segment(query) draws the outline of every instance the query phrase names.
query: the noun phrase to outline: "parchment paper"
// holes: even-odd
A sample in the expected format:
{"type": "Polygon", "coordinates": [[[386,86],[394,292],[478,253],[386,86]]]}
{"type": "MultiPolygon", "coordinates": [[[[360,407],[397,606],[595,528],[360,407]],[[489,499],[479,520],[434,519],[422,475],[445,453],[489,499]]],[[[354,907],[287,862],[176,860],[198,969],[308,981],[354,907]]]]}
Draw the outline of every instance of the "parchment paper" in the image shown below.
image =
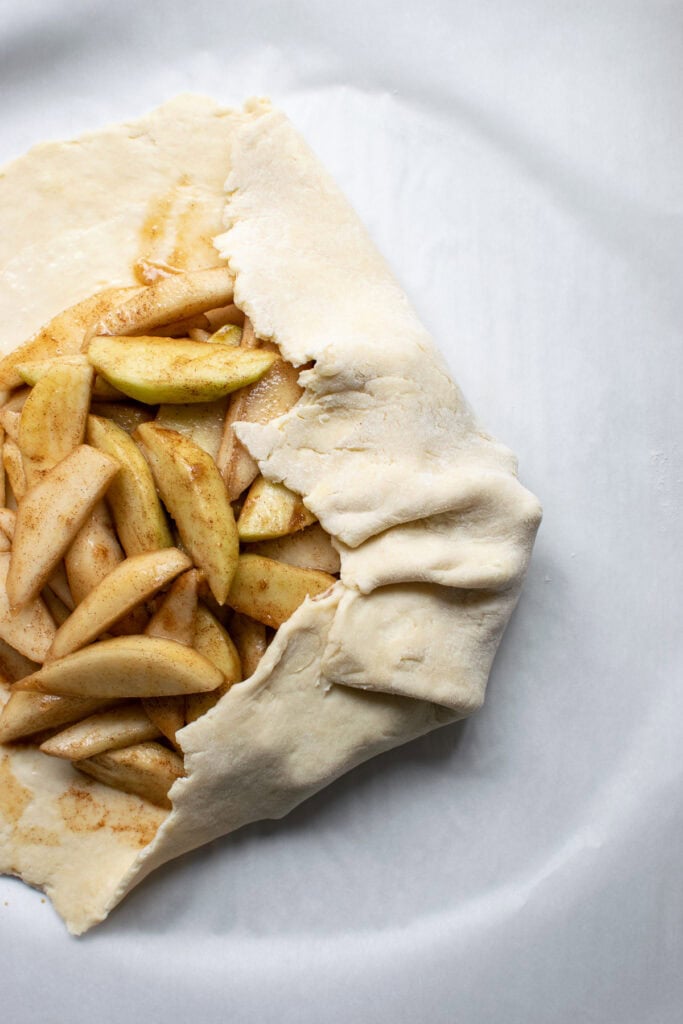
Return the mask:
{"type": "Polygon", "coordinates": [[[285,108],[348,194],[447,356],[452,371],[484,424],[519,454],[521,478],[542,500],[546,513],[524,593],[496,661],[485,707],[477,716],[364,765],[280,822],[253,826],[157,872],[100,928],[82,940],[70,939],[42,897],[12,879],[0,878],[0,943],[3,1020],[25,1022],[153,1020],[219,1022],[434,1022],[438,1024],[672,1024],[680,1019],[683,942],[680,599],[681,273],[683,262],[680,110],[683,9],[678,1],[604,0],[600,4],[507,0],[405,4],[363,3],[141,4],[35,0],[19,7],[0,0],[0,159],[18,155],[32,144],[138,115],[179,91],[195,89],[229,103],[264,92],[285,108]]]}

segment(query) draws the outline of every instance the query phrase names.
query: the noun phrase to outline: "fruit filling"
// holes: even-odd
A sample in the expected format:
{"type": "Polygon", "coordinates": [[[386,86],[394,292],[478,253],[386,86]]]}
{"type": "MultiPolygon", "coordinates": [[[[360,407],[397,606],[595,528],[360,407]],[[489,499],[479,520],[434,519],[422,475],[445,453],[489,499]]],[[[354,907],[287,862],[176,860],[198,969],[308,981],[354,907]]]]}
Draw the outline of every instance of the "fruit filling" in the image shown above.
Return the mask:
{"type": "Polygon", "coordinates": [[[291,410],[302,396],[298,369],[284,360],[274,343],[258,338],[249,319],[233,304],[233,281],[226,267],[160,276],[147,286],[102,291],[58,315],[23,346],[0,361],[0,385],[6,396],[0,410],[0,688],[8,696],[0,713],[0,743],[35,743],[46,756],[68,759],[80,771],[105,784],[170,808],[169,788],[185,772],[177,732],[209,711],[230,687],[254,674],[276,629],[307,599],[321,595],[338,579],[339,557],[330,538],[300,497],[281,483],[266,480],[233,429],[239,421],[267,422],[291,410]]]}

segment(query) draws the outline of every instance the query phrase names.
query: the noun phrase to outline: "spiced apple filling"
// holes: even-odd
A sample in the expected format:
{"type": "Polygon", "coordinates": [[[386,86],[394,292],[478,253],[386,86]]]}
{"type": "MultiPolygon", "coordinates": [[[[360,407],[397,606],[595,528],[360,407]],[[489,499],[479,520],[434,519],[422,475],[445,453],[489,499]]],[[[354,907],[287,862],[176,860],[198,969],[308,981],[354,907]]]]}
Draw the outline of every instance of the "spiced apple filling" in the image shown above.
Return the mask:
{"type": "Polygon", "coordinates": [[[274,344],[257,338],[251,324],[233,304],[232,279],[227,267],[158,276],[148,287],[106,290],[59,315],[28,343],[0,362],[0,386],[9,392],[0,410],[3,470],[0,479],[0,669],[12,692],[0,715],[0,742],[36,742],[45,755],[69,759],[78,770],[108,785],[169,807],[168,790],[185,771],[176,733],[211,709],[231,686],[253,674],[273,634],[308,597],[315,598],[335,583],[340,561],[330,539],[299,496],[280,483],[266,480],[232,428],[238,422],[266,423],[291,410],[302,395],[298,369],[285,361],[274,344]]]}

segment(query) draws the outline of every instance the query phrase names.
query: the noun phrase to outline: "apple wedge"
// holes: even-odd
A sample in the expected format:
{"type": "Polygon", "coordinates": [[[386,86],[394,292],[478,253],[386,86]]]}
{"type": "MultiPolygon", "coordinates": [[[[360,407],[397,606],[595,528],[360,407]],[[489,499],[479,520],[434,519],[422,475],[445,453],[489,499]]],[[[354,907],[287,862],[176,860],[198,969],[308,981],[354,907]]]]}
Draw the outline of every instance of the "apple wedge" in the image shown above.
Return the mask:
{"type": "MultiPolygon", "coordinates": [[[[265,423],[289,411],[301,397],[303,390],[298,383],[299,370],[280,358],[258,382],[243,389],[232,398],[225,421],[223,435],[217,459],[217,463],[225,481],[230,499],[235,501],[258,475],[258,466],[234,433],[233,427],[236,422],[243,421],[265,423]]],[[[250,334],[245,323],[245,329],[242,339],[242,347],[249,351],[263,351],[263,349],[250,349],[248,345],[250,334]]]]}
{"type": "Polygon", "coordinates": [[[107,785],[144,798],[157,805],[167,808],[171,806],[168,793],[173,783],[184,775],[184,765],[181,757],[160,744],[153,742],[147,742],[107,752],[76,762],[75,767],[85,774],[107,785]]]}
{"type": "Polygon", "coordinates": [[[98,711],[111,708],[116,702],[97,698],[70,697],[14,691],[0,713],[0,743],[6,743],[29,736],[35,733],[62,726],[79,720],[98,711]]]}
{"type": "Polygon", "coordinates": [[[109,489],[107,499],[115,522],[119,538],[127,555],[131,556],[172,546],[172,540],[165,514],[159,502],[153,477],[147,462],[134,441],[126,431],[105,418],[89,416],[87,426],[87,439],[90,444],[116,461],[121,470],[109,489]]]}
{"type": "Polygon", "coordinates": [[[17,502],[21,501],[27,490],[26,474],[22,455],[17,443],[7,436],[3,445],[3,466],[12,492],[17,502]]]}
{"type": "Polygon", "coordinates": [[[209,659],[223,674],[224,682],[218,689],[209,693],[188,695],[185,699],[185,720],[188,724],[200,717],[213,707],[228,689],[242,678],[242,670],[239,654],[235,645],[225,629],[205,606],[199,604],[197,608],[194,641],[195,649],[209,659]]]}
{"type": "Polygon", "coordinates": [[[231,620],[230,627],[232,636],[239,655],[244,679],[248,679],[256,670],[268,646],[265,625],[245,615],[234,613],[231,620]]]}
{"type": "Polygon", "coordinates": [[[76,353],[80,351],[86,329],[112,309],[117,308],[128,299],[143,290],[137,287],[107,289],[87,298],[57,315],[42,328],[27,342],[0,360],[0,389],[14,388],[22,384],[22,379],[16,368],[18,364],[33,361],[43,360],[69,353],[76,353]]]}
{"type": "Polygon", "coordinates": [[[258,555],[246,554],[239,557],[238,566],[229,593],[227,602],[233,609],[274,628],[283,624],[303,602],[308,595],[313,598],[324,592],[337,581],[328,573],[289,566],[258,555]]]}
{"type": "Polygon", "coordinates": [[[11,610],[7,589],[7,581],[11,555],[3,551],[0,555],[0,638],[27,658],[39,663],[44,661],[56,631],[55,624],[43,600],[36,596],[16,611],[11,610]]]}
{"type": "Polygon", "coordinates": [[[111,310],[99,319],[87,337],[97,334],[120,335],[141,334],[146,331],[230,304],[233,294],[233,276],[227,267],[215,267],[161,278],[116,308],[111,310]]]}
{"type": "Polygon", "coordinates": [[[319,524],[316,523],[298,532],[273,540],[260,542],[249,545],[248,553],[261,555],[291,565],[303,568],[316,569],[332,574],[340,572],[340,557],[333,545],[330,537],[319,524]]]}
{"type": "Polygon", "coordinates": [[[112,571],[124,560],[124,554],[116,536],[110,514],[105,502],[102,500],[97,503],[74,539],[65,556],[65,566],[69,587],[75,604],[80,604],[87,595],[112,571]]]}
{"type": "Polygon", "coordinates": [[[86,717],[46,740],[40,746],[41,751],[49,755],[72,760],[78,760],[96,755],[108,750],[118,749],[147,741],[156,739],[159,735],[159,730],[149,719],[141,705],[136,702],[117,706],[114,710],[103,711],[86,717]]]}
{"type": "Polygon", "coordinates": [[[219,604],[224,604],[236,569],[239,550],[239,543],[234,516],[223,481],[213,460],[203,449],[177,432],[167,430],[151,423],[139,426],[135,436],[143,445],[163,501],[175,521],[184,547],[190,554],[196,566],[205,573],[211,591],[219,604]]]}
{"type": "Polygon", "coordinates": [[[96,336],[88,347],[88,358],[97,371],[124,394],[146,404],[173,403],[185,404],[210,402],[260,379],[279,357],[275,352],[256,350],[249,351],[220,344],[212,345],[187,339],[174,339],[146,336],[131,338],[116,336],[108,337],[96,336]]]}
{"type": "MultiPolygon", "coordinates": [[[[201,577],[197,570],[190,570],[176,580],[145,630],[147,635],[167,638],[189,646],[193,645],[199,581],[201,577]]],[[[142,703],[147,716],[171,742],[176,743],[176,732],[185,725],[185,705],[189,697],[179,696],[144,699],[142,703]]]]}
{"type": "Polygon", "coordinates": [[[297,532],[316,522],[316,518],[305,506],[300,496],[296,494],[280,483],[271,482],[259,476],[252,485],[243,504],[237,524],[240,542],[254,542],[273,539],[297,532]]]}
{"type": "Polygon", "coordinates": [[[161,405],[155,420],[157,425],[181,433],[207,452],[215,462],[220,447],[223,431],[223,427],[229,399],[225,397],[214,402],[188,405],[174,404],[161,405]]]}
{"type": "Polygon", "coordinates": [[[119,469],[119,463],[89,445],[80,445],[56,466],[20,500],[17,512],[16,526],[7,581],[7,593],[12,608],[20,607],[36,597],[64,555],[93,507],[102,496],[119,469]]]}
{"type": "Polygon", "coordinates": [[[70,614],[69,610],[64,603],[50,587],[46,585],[41,592],[41,596],[46,606],[51,617],[58,628],[69,618],[70,614]]]}
{"type": "Polygon", "coordinates": [[[14,442],[18,442],[19,430],[19,424],[21,415],[20,411],[11,409],[3,405],[0,409],[0,425],[8,438],[11,438],[14,442]]]}
{"type": "Polygon", "coordinates": [[[74,364],[56,362],[37,382],[23,407],[20,418],[18,444],[23,456],[28,485],[35,483],[79,445],[83,443],[90,400],[93,372],[88,363],[74,364]]]}
{"type": "Polygon", "coordinates": [[[191,559],[174,547],[154,552],[149,552],[127,558],[117,566],[87,595],[57,631],[48,655],[48,660],[60,659],[85,646],[100,636],[125,615],[174,579],[178,575],[191,567],[191,559]]]}
{"type": "Polygon", "coordinates": [[[210,661],[191,648],[171,640],[142,636],[131,636],[111,639],[98,642],[48,664],[35,673],[14,684],[15,691],[51,693],[68,696],[85,696],[111,699],[171,695],[210,691],[223,684],[223,675],[210,661]]]}

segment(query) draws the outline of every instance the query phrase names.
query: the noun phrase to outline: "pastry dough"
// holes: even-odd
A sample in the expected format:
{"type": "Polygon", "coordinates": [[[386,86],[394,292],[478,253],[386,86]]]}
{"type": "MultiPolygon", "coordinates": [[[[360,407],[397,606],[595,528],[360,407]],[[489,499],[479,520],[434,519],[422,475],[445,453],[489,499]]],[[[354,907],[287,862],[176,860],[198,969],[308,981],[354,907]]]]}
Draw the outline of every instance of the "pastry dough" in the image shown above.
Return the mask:
{"type": "Polygon", "coordinates": [[[214,709],[179,733],[188,775],[173,786],[171,812],[81,778],[70,765],[22,744],[0,748],[0,868],[45,889],[72,932],[80,933],[96,923],[155,866],[256,819],[279,816],[365,759],[479,708],[495,651],[518,596],[540,517],[538,501],[517,482],[514,455],[480,431],[442,359],[348,203],[285,117],[264,101],[250,102],[243,111],[224,111],[208,100],[184,97],[167,104],[142,120],[66,143],[40,146],[0,175],[0,308],[6,351],[21,343],[52,316],[101,287],[135,284],[133,266],[154,240],[148,226],[161,207],[188,268],[228,263],[235,275],[235,301],[250,317],[259,336],[274,340],[294,365],[315,364],[300,375],[306,394],[292,412],[266,425],[242,423],[237,432],[267,477],[301,494],[341,552],[341,579],[327,595],[305,603],[278,631],[253,677],[232,687],[214,709]]]}

